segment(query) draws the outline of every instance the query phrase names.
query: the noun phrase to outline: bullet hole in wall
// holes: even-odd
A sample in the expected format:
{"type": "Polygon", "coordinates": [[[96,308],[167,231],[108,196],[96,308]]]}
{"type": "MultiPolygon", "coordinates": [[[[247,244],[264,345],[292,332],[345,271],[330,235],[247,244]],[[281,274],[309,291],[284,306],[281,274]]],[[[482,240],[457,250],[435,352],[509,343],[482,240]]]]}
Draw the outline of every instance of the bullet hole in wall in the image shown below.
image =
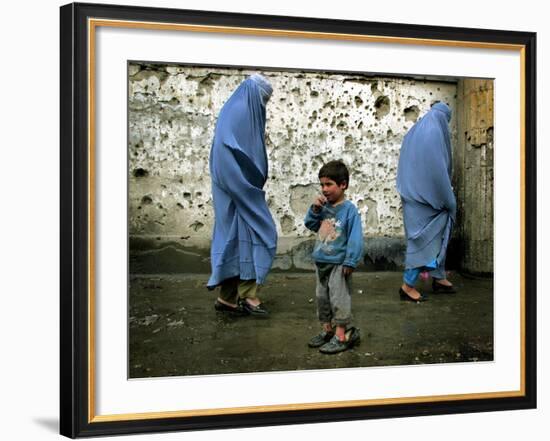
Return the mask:
{"type": "Polygon", "coordinates": [[[377,119],[380,119],[387,115],[390,111],[390,101],[389,97],[385,96],[379,96],[376,100],[374,105],[376,110],[375,110],[377,119]]]}
{"type": "Polygon", "coordinates": [[[204,227],[204,226],[205,225],[200,222],[197,221],[195,222],[189,226],[191,228],[196,232],[200,230],[200,229],[204,227]]]}
{"type": "Polygon", "coordinates": [[[404,109],[404,113],[405,119],[407,121],[417,122],[416,121],[418,118],[420,112],[418,106],[414,105],[404,109]]]}
{"type": "Polygon", "coordinates": [[[137,178],[140,178],[149,176],[149,174],[148,170],[142,168],[138,168],[133,171],[133,176],[137,178]]]}

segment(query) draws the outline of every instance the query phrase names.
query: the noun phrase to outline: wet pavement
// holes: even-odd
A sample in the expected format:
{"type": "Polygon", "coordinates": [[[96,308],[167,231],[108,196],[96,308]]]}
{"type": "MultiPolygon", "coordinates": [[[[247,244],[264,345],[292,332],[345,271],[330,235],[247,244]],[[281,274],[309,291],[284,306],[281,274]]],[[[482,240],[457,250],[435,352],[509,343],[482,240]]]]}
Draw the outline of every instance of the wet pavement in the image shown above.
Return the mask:
{"type": "Polygon", "coordinates": [[[454,274],[449,277],[458,289],[457,294],[437,294],[431,292],[431,281],[419,282],[418,289],[428,295],[428,302],[418,303],[400,301],[398,291],[402,276],[400,272],[358,272],[353,275],[352,324],[360,329],[362,339],[358,346],[336,355],[325,355],[307,346],[309,339],[321,330],[316,315],[314,273],[272,273],[259,295],[270,313],[270,318],[232,317],[215,311],[213,307],[218,292],[205,289],[208,274],[132,276],[130,280],[129,319],[130,360],[129,373],[132,378],[338,368],[484,361],[493,360],[493,284],[490,278],[476,279],[454,274]]]}

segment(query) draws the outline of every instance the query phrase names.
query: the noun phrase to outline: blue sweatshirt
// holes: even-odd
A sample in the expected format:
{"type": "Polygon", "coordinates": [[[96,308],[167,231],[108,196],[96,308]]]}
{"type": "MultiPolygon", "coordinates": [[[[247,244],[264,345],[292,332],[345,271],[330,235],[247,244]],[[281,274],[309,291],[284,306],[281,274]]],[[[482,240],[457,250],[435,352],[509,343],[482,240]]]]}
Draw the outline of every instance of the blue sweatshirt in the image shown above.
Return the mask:
{"type": "Polygon", "coordinates": [[[356,207],[352,202],[346,200],[335,207],[328,203],[316,214],[310,206],[304,221],[307,228],[318,233],[317,238],[312,256],[316,262],[337,264],[355,268],[361,259],[363,251],[363,236],[360,216],[356,207]]]}

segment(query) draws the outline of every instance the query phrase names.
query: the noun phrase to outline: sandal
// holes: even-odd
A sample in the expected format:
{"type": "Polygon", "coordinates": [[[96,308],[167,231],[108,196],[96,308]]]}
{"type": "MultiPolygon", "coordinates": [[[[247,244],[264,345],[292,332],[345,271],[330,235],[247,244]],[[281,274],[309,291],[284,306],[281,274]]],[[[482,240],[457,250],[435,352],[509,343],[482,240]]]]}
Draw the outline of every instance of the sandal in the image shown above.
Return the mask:
{"type": "Polygon", "coordinates": [[[421,294],[420,293],[420,297],[417,299],[415,299],[411,297],[401,288],[399,290],[400,300],[405,301],[418,302],[422,302],[427,301],[427,297],[421,294]]]}
{"type": "Polygon", "coordinates": [[[218,312],[225,313],[232,315],[239,316],[244,316],[250,314],[239,304],[234,307],[227,305],[223,303],[218,300],[217,299],[214,305],[214,309],[218,312]]]}
{"type": "Polygon", "coordinates": [[[436,279],[432,279],[432,291],[435,293],[455,293],[457,292],[455,287],[454,286],[454,285],[449,286],[440,284],[436,279]]]}
{"type": "Polygon", "coordinates": [[[248,301],[244,300],[240,300],[240,306],[249,314],[253,316],[259,317],[263,317],[265,318],[269,316],[269,313],[262,303],[259,304],[255,306],[251,305],[248,301]]]}

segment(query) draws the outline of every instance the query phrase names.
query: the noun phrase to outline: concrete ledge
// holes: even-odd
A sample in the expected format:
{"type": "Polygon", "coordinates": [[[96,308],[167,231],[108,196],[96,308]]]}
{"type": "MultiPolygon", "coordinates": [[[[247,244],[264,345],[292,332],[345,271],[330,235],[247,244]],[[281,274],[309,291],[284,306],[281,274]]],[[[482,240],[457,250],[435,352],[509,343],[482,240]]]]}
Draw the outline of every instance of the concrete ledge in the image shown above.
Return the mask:
{"type": "MultiPolygon", "coordinates": [[[[186,237],[136,236],[131,236],[129,241],[130,269],[130,274],[181,274],[185,273],[206,274],[210,272],[210,257],[208,248],[199,248],[186,245],[186,237]]],[[[372,237],[365,239],[365,254],[363,262],[358,266],[358,271],[399,271],[403,270],[406,243],[403,237],[372,237]]],[[[313,271],[313,262],[311,258],[314,243],[314,239],[304,239],[292,241],[280,247],[281,252],[277,254],[273,266],[273,272],[306,272],[313,271]]],[[[448,250],[447,263],[447,269],[459,270],[461,242],[453,238],[448,250]]],[[[479,276],[491,276],[493,273],[467,271],[479,276]]]]}

